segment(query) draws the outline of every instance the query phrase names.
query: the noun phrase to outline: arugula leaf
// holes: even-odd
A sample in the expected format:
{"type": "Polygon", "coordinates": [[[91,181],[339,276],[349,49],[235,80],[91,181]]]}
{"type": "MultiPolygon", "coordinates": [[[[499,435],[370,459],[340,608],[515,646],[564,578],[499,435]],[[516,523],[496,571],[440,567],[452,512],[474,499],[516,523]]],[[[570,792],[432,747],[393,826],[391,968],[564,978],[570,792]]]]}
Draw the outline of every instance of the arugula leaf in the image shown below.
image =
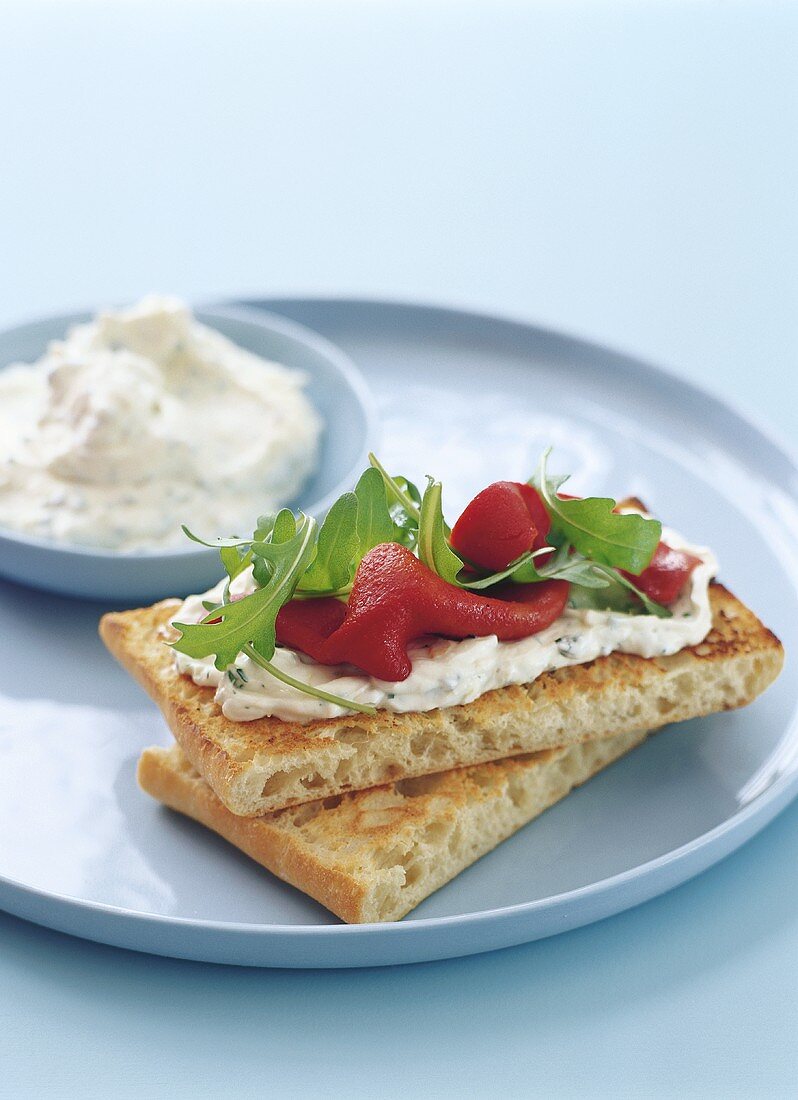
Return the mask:
{"type": "Polygon", "coordinates": [[[571,554],[569,545],[565,544],[557,550],[547,562],[538,568],[535,559],[547,553],[551,553],[552,547],[543,547],[536,551],[523,554],[505,569],[481,578],[473,578],[468,575],[458,577],[458,583],[461,587],[476,590],[481,590],[508,580],[518,584],[539,582],[554,579],[566,580],[572,583],[592,588],[605,588],[611,583],[594,569],[594,564],[579,555],[571,554]]]}
{"type": "Polygon", "coordinates": [[[398,530],[389,510],[385,483],[380,471],[372,467],[362,473],[354,491],[358,506],[356,525],[360,559],[376,546],[382,543],[397,541],[398,530]]]}
{"type": "MultiPolygon", "coordinates": [[[[606,574],[611,583],[616,582],[635,596],[641,602],[648,613],[660,618],[672,618],[672,611],[665,606],[660,604],[653,600],[616,569],[608,569],[606,574]]],[[[639,612],[639,605],[635,608],[639,612]]]]}
{"type": "Polygon", "coordinates": [[[239,547],[220,547],[219,551],[221,560],[228,577],[228,581],[232,581],[251,564],[252,558],[251,548],[245,544],[239,547]]]}
{"type": "Polygon", "coordinates": [[[618,570],[593,562],[585,562],[593,569],[595,576],[605,579],[600,592],[586,592],[584,582],[578,582],[580,587],[571,589],[569,601],[573,607],[628,612],[640,614],[642,605],[646,612],[660,618],[672,618],[671,610],[653,600],[625,577],[618,570]]]}
{"type": "Polygon", "coordinates": [[[373,453],[368,454],[370,465],[378,471],[383,479],[390,504],[396,504],[402,509],[406,516],[417,524],[420,518],[420,509],[421,495],[415,485],[407,479],[402,477],[391,477],[373,453]]]}
{"type": "Polygon", "coordinates": [[[396,475],[392,479],[402,495],[406,498],[410,500],[417,510],[420,506],[422,497],[416,485],[401,475],[396,475]]]}
{"type": "Polygon", "coordinates": [[[277,517],[277,513],[267,513],[258,517],[255,531],[253,535],[252,541],[265,541],[272,535],[277,517]]]}
{"type": "Polygon", "coordinates": [[[381,543],[399,541],[402,533],[393,520],[388,507],[385,485],[381,474],[374,468],[369,468],[361,476],[353,492],[346,493],[336,501],[330,510],[319,532],[316,559],[302,579],[300,587],[302,593],[326,593],[345,594],[351,585],[361,560],[372,549],[381,543]]]}
{"type": "MultiPolygon", "coordinates": [[[[275,621],[280,608],[290,599],[300,578],[307,568],[315,550],[316,521],[302,514],[298,525],[289,511],[295,533],[283,541],[253,543],[253,554],[271,568],[265,584],[243,599],[214,609],[201,624],[175,624],[182,637],[172,644],[175,649],[197,659],[213,655],[217,669],[223,670],[234,663],[238,655],[249,644],[267,661],[273,656],[275,648],[275,621]],[[212,618],[220,618],[219,622],[208,622],[212,618]]],[[[286,533],[289,525],[285,519],[280,525],[280,534],[286,533]]],[[[277,522],[273,536],[279,532],[277,522]]]]}
{"type": "Polygon", "coordinates": [[[227,580],[223,591],[222,604],[229,603],[230,584],[237,576],[253,563],[252,543],[256,540],[264,540],[271,537],[277,516],[273,515],[264,515],[258,518],[256,530],[252,538],[248,539],[230,538],[218,538],[212,542],[201,538],[191,531],[185,524],[181,528],[188,538],[201,545],[218,550],[222,564],[227,575],[227,580]]]}
{"type": "MultiPolygon", "coordinates": [[[[418,541],[418,520],[415,513],[411,514],[403,504],[395,500],[388,505],[391,516],[397,528],[397,540],[411,550],[415,549],[418,541]]],[[[404,477],[397,476],[393,479],[400,492],[412,502],[415,510],[420,512],[421,495],[415,484],[404,477]]]]}
{"type": "Polygon", "coordinates": [[[249,540],[241,540],[234,538],[220,538],[212,542],[207,541],[194,534],[183,524],[182,531],[193,541],[206,547],[218,549],[221,561],[227,575],[227,579],[224,589],[222,603],[228,603],[230,582],[252,563],[251,543],[249,540]]]}
{"type": "Polygon", "coordinates": [[[595,563],[589,561],[577,555],[564,561],[553,562],[551,566],[544,566],[540,575],[543,579],[555,579],[568,580],[571,584],[594,589],[601,589],[607,587],[609,583],[606,577],[596,569],[595,563]]]}
{"type": "Polygon", "coordinates": [[[418,541],[418,529],[420,517],[421,494],[415,484],[402,476],[390,476],[373,453],[369,453],[369,460],[372,468],[378,471],[383,480],[390,514],[396,529],[393,540],[411,549],[415,549],[418,541]]]}
{"type": "Polygon", "coordinates": [[[251,546],[242,545],[237,547],[221,547],[219,551],[221,560],[227,574],[227,579],[223,592],[222,603],[226,605],[229,601],[231,582],[253,562],[253,556],[251,546]]]}
{"type": "MultiPolygon", "coordinates": [[[[270,541],[273,543],[282,543],[291,539],[295,534],[297,529],[296,520],[292,511],[287,508],[282,508],[274,519],[273,526],[270,535],[270,541]]],[[[261,539],[257,537],[260,532],[256,532],[256,537],[253,541],[253,545],[258,542],[265,542],[267,539],[261,539]]]]}
{"type": "Polygon", "coordinates": [[[464,589],[481,590],[511,579],[517,580],[521,583],[538,581],[546,578],[536,571],[533,560],[535,556],[548,552],[551,549],[547,547],[535,552],[527,552],[509,564],[505,569],[483,576],[476,576],[473,570],[468,566],[460,572],[455,583],[464,589]]]}
{"type": "Polygon", "coordinates": [[[181,524],[181,529],[188,538],[198,544],[213,549],[239,548],[250,547],[253,541],[263,541],[271,535],[277,518],[276,514],[266,514],[259,517],[254,535],[250,538],[244,539],[235,536],[227,538],[218,537],[212,540],[205,540],[190,530],[185,524],[181,524]]]}
{"type": "Polygon", "coordinates": [[[478,579],[459,578],[457,583],[462,587],[477,590],[485,589],[506,579],[518,583],[532,583],[552,579],[568,580],[572,585],[568,603],[573,607],[640,613],[641,602],[647,612],[661,618],[671,617],[669,609],[655,602],[615,569],[587,559],[572,550],[568,544],[563,544],[547,562],[538,568],[534,559],[546,552],[546,548],[523,555],[503,571],[478,579]]]}
{"type": "Polygon", "coordinates": [[[191,531],[184,523],[180,528],[186,536],[194,542],[206,547],[214,549],[231,548],[249,546],[252,541],[249,539],[240,539],[235,537],[227,538],[218,538],[212,541],[205,540],[191,531]]]}
{"type": "Polygon", "coordinates": [[[577,609],[587,609],[601,611],[611,611],[623,613],[632,613],[640,610],[640,606],[636,601],[633,594],[616,579],[610,580],[608,577],[606,586],[599,589],[576,585],[570,589],[568,603],[570,607],[577,609]]]}
{"type": "MultiPolygon", "coordinates": [[[[270,529],[262,539],[258,537],[266,528],[260,527],[260,520],[251,544],[253,574],[256,584],[262,587],[268,584],[273,572],[272,554],[268,547],[281,544],[293,539],[297,532],[297,522],[291,509],[283,508],[273,519],[270,529]]],[[[315,555],[315,537],[307,564],[309,565],[315,555]]]]}
{"type": "Polygon", "coordinates": [[[442,509],[442,486],[439,482],[428,476],[428,484],[422,499],[418,532],[418,554],[421,561],[434,572],[450,583],[458,585],[458,577],[464,566],[462,559],[452,550],[449,541],[450,531],[444,520],[442,509]]]}
{"type": "Polygon", "coordinates": [[[541,494],[554,527],[585,557],[595,562],[639,575],[649,564],[660,539],[662,530],[660,522],[634,513],[622,514],[613,512],[616,502],[610,498],[591,497],[582,499],[561,500],[556,492],[566,479],[549,477],[546,472],[546,462],[550,451],[546,451],[542,457],[538,471],[530,482],[541,494]]]}
{"type": "Polygon", "coordinates": [[[348,588],[353,578],[359,547],[358,525],[359,517],[359,505],[357,496],[352,492],[346,492],[332,505],[319,530],[316,557],[308,570],[301,579],[302,592],[317,593],[335,591],[348,588]]]}

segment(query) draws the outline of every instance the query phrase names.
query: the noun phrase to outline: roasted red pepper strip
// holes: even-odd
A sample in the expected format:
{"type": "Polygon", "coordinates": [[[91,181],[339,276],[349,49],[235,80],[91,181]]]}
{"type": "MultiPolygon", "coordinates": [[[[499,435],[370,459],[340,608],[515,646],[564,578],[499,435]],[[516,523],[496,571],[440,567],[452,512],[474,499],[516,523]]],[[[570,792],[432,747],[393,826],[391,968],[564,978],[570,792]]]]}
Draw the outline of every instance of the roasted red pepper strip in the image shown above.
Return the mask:
{"type": "Polygon", "coordinates": [[[549,515],[537,491],[527,484],[506,481],[490,484],[470,502],[454,526],[451,537],[451,543],[456,552],[469,563],[489,571],[500,571],[527,551],[544,546],[551,525],[549,515]]]}
{"type": "Polygon", "coordinates": [[[319,659],[316,655],[320,645],[324,641],[343,623],[347,612],[347,605],[336,598],[314,598],[312,599],[293,600],[281,607],[276,620],[276,631],[277,639],[280,643],[319,659]]]}
{"type": "Polygon", "coordinates": [[[639,576],[621,571],[632,583],[650,598],[663,605],[670,604],[678,597],[694,568],[700,563],[700,559],[684,551],[673,548],[660,541],[648,566],[639,576]]]}
{"type": "Polygon", "coordinates": [[[524,601],[483,597],[449,584],[423,565],[409,550],[397,544],[380,544],[363,557],[357,572],[348,605],[337,604],[344,612],[334,610],[330,599],[295,601],[282,608],[277,619],[277,635],[279,642],[300,649],[322,664],[350,663],[378,679],[395,682],[406,679],[412,669],[406,648],[411,641],[430,633],[456,639],[496,634],[501,640],[518,639],[539,632],[558,618],[566,604],[569,585],[563,581],[549,581],[523,587],[524,601]]]}

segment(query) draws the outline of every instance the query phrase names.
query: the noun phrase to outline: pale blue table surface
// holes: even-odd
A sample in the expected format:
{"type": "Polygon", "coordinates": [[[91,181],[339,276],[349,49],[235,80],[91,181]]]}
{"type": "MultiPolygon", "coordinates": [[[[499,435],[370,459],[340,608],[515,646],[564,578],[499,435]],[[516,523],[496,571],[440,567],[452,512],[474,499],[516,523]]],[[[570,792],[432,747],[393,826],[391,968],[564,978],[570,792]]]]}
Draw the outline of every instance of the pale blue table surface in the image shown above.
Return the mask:
{"type": "MultiPolygon", "coordinates": [[[[764,2],[418,3],[6,3],[0,13],[0,324],[161,289],[198,300],[239,295],[342,293],[432,300],[498,310],[596,338],[666,364],[715,387],[788,435],[796,431],[798,306],[798,6],[764,2]]],[[[674,893],[597,926],[490,956],[393,970],[316,973],[238,970],[146,957],[85,943],[0,915],[0,1096],[405,1096],[795,1096],[798,1089],[798,806],[793,806],[737,855],[674,893]]]]}

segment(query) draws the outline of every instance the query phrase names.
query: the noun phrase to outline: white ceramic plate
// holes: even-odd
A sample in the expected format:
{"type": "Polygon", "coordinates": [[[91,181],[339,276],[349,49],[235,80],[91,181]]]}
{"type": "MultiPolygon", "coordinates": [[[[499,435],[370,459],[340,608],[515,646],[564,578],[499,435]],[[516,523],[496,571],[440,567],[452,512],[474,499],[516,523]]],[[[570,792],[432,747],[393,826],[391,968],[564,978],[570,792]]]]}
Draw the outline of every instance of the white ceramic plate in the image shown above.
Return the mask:
{"type": "Polygon", "coordinates": [[[135,787],[134,766],[141,747],[170,740],[161,716],[103,649],[95,633],[101,606],[0,584],[2,702],[0,729],[0,905],[17,915],[85,937],[140,950],[212,961],[293,967],[378,965],[449,957],[511,945],[594,921],[661,893],[719,860],[764,826],[798,790],[797,687],[791,656],[798,651],[798,472],[792,458],[757,427],[722,402],[666,374],[607,350],[507,320],[408,305],[344,301],[272,301],[262,306],[306,324],[341,346],[361,367],[381,402],[386,465],[419,479],[429,470],[444,479],[446,511],[454,516],[471,493],[497,477],[526,477],[547,442],[556,446],[552,468],[574,471],[574,489],[637,494],[668,522],[718,550],[722,578],[783,638],[788,666],[776,685],[751,707],[664,731],[517,834],[395,925],[348,927],[203,829],[156,806],[135,787]]]}

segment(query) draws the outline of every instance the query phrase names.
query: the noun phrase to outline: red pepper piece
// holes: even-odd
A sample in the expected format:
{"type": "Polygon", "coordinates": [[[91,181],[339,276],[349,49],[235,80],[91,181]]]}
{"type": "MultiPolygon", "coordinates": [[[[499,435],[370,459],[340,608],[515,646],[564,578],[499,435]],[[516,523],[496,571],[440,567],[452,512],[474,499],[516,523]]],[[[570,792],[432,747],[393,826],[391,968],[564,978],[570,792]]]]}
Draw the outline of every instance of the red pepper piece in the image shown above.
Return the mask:
{"type": "Polygon", "coordinates": [[[347,605],[334,598],[317,598],[313,599],[293,600],[281,608],[276,619],[276,634],[280,643],[315,657],[315,651],[321,642],[325,641],[342,623],[347,613],[347,605]]]}
{"type": "Polygon", "coordinates": [[[534,488],[524,483],[501,481],[489,485],[471,501],[455,524],[451,537],[452,547],[467,561],[488,571],[500,571],[527,551],[543,546],[550,527],[550,518],[541,498],[534,488]]]}
{"type": "Polygon", "coordinates": [[[457,639],[495,634],[502,640],[518,639],[539,632],[558,618],[566,604],[569,586],[565,581],[550,581],[527,586],[507,586],[515,594],[516,588],[523,592],[523,601],[488,598],[455,587],[434,574],[407,549],[397,544],[381,544],[368,553],[360,563],[341,624],[327,633],[337,614],[327,606],[338,601],[324,600],[295,601],[282,609],[277,620],[278,641],[298,647],[322,664],[350,663],[378,679],[395,682],[406,679],[412,668],[407,652],[408,643],[429,633],[457,639]]]}
{"type": "Polygon", "coordinates": [[[551,526],[551,519],[541,496],[534,487],[526,483],[515,483],[523,498],[529,512],[532,522],[536,529],[536,536],[531,549],[537,549],[545,545],[551,526]]]}
{"type": "Polygon", "coordinates": [[[684,551],[673,548],[660,541],[647,568],[638,576],[622,571],[625,576],[650,598],[661,604],[670,604],[677,598],[695,567],[700,563],[700,559],[684,551]]]}

